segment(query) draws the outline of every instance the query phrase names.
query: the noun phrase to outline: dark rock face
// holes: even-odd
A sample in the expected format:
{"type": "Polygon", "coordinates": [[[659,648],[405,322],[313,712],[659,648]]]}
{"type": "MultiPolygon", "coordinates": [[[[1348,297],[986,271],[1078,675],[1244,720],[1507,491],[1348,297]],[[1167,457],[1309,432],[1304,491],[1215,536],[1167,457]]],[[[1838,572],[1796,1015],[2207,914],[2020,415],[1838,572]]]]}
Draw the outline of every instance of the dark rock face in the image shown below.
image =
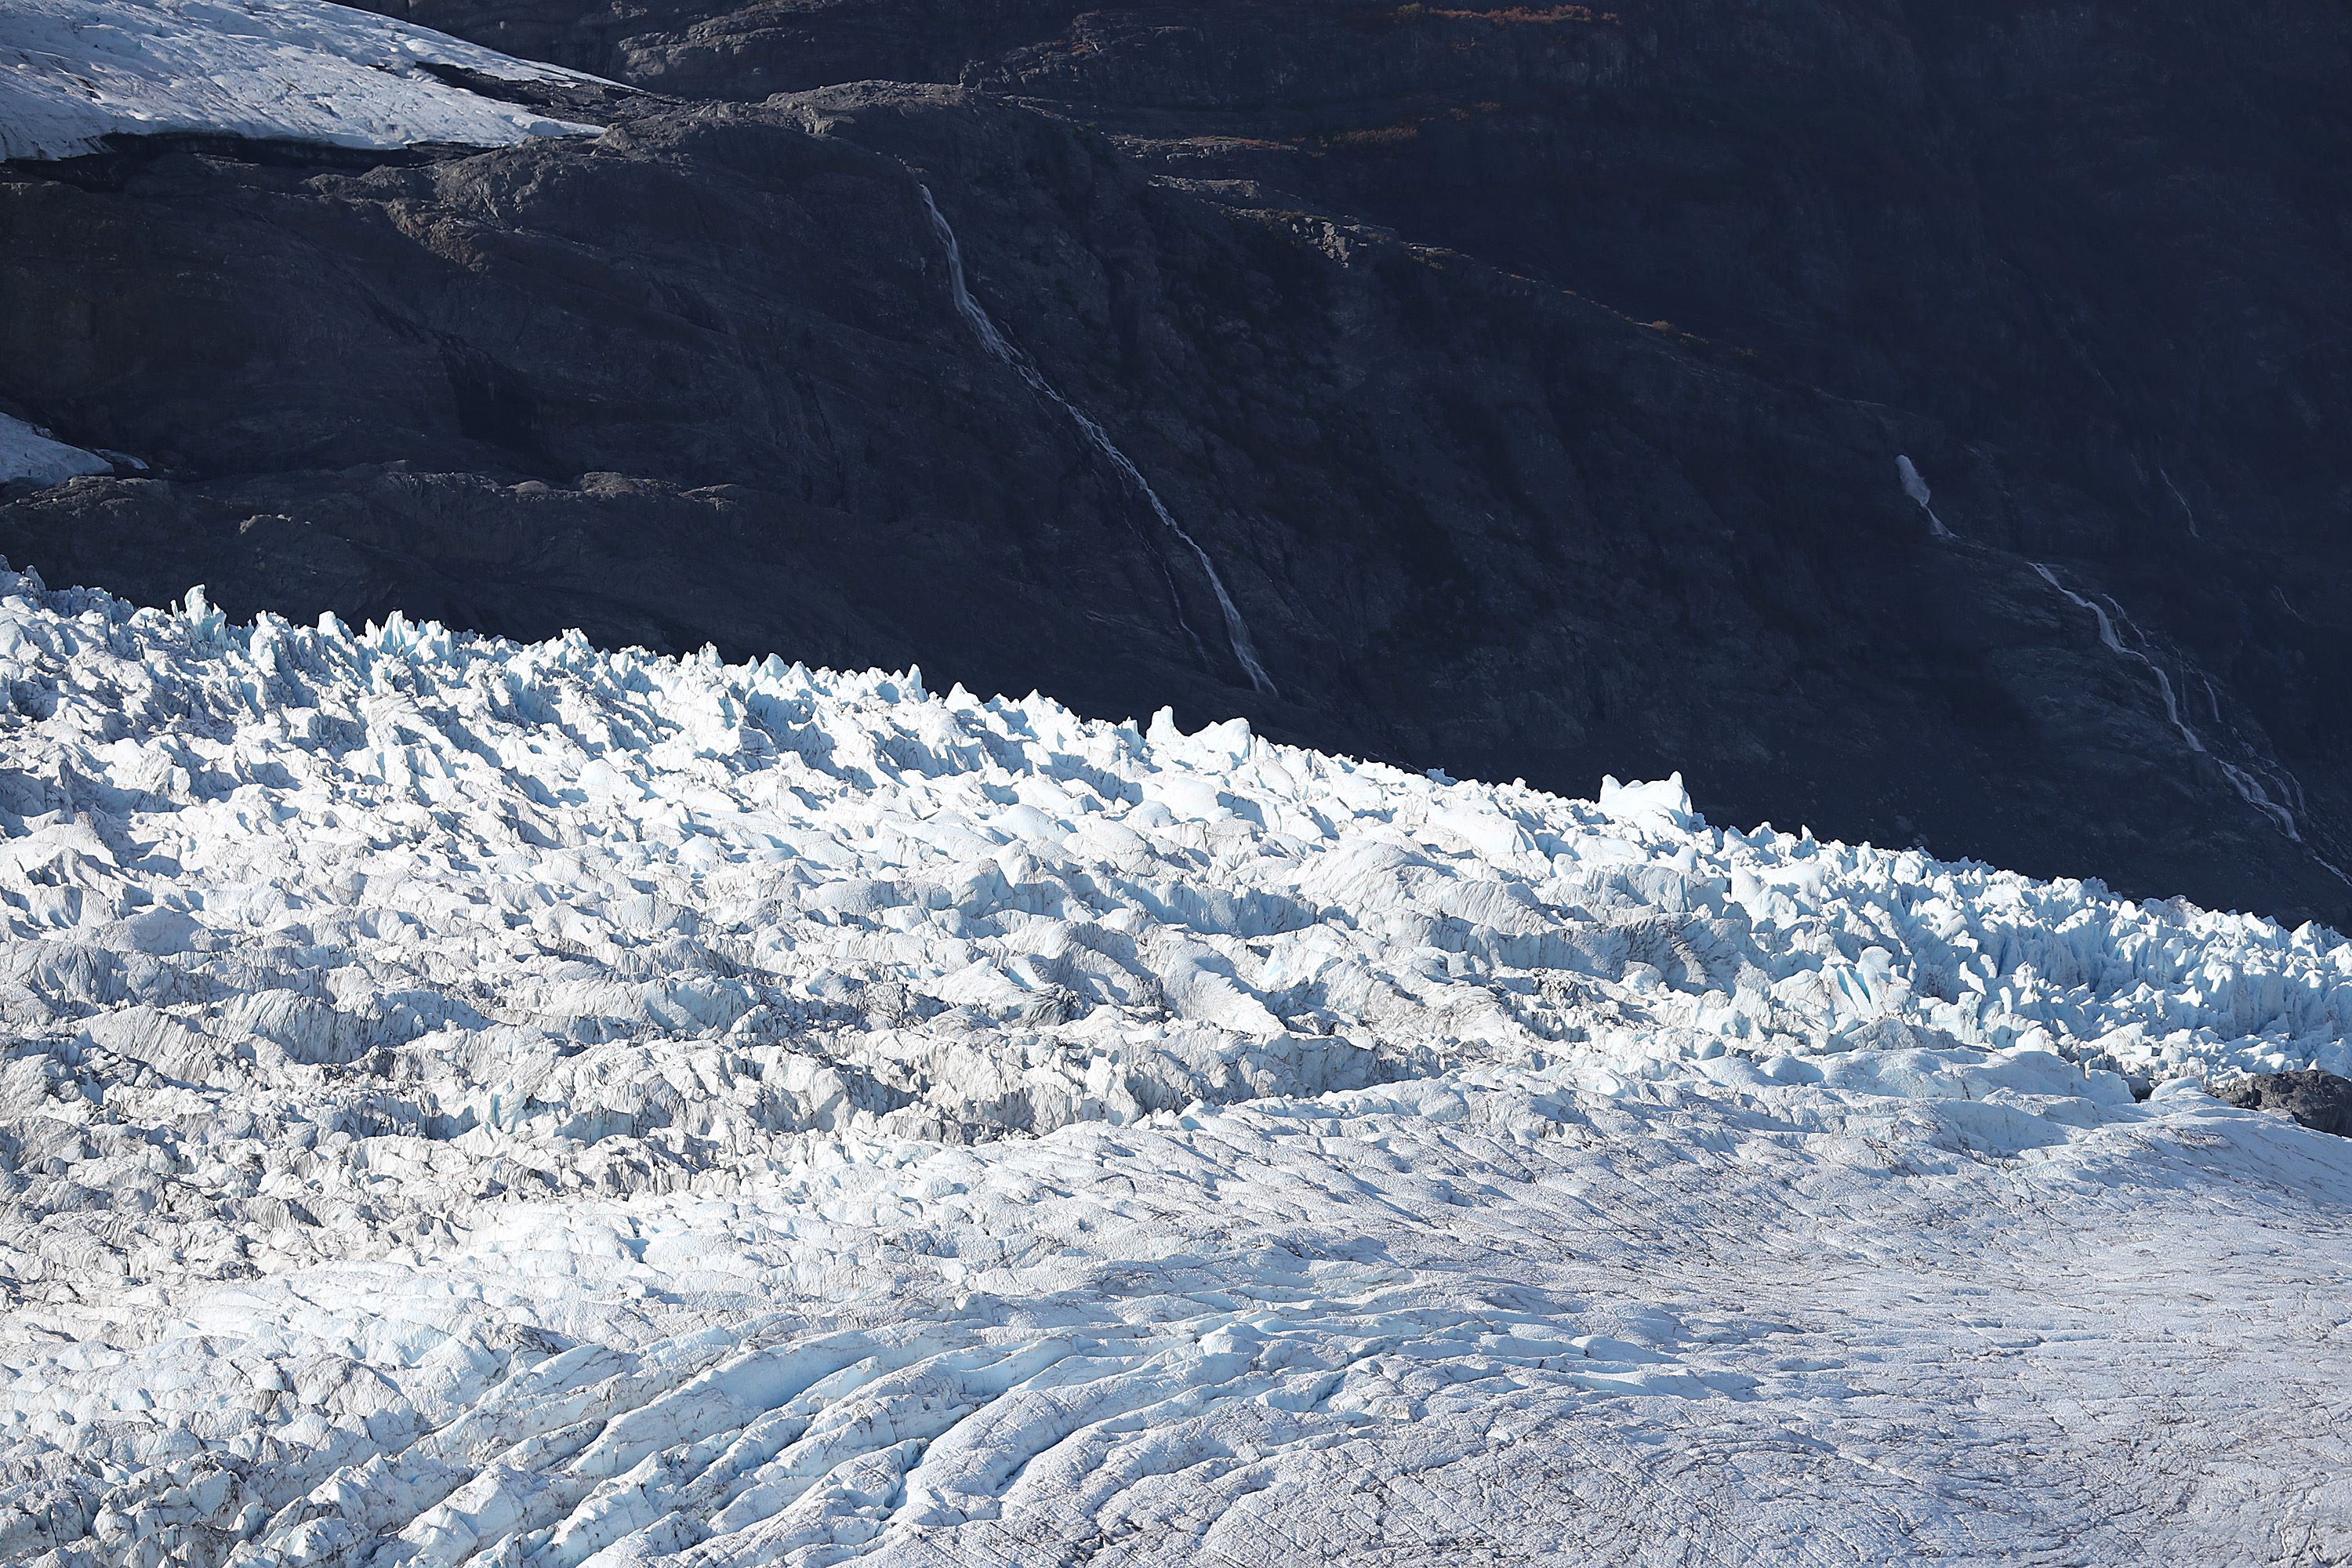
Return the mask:
{"type": "Polygon", "coordinates": [[[0,550],[18,563],[160,602],[201,580],[232,611],[429,616],[494,631],[923,668],[935,685],[1051,692],[1097,713],[1244,714],[1282,738],[1584,793],[1600,776],[1683,770],[1702,809],[2295,918],[2351,914],[2352,746],[2352,273],[2340,226],[2352,204],[2352,17],[2310,0],[2213,14],[2184,5],[1901,8],[1870,0],[1462,10],[1419,5],[761,5],[420,0],[379,9],[654,89],[564,103],[614,127],[601,142],[379,163],[146,146],[77,164],[0,169],[0,407],[155,465],[152,477],[83,480],[0,506],[0,550]],[[1210,573],[1063,410],[989,353],[958,311],[918,179],[957,229],[975,296],[1056,389],[1101,424],[1213,563],[1279,689],[1256,690],[1229,647],[1210,573]],[[1927,476],[1943,539],[1896,479],[1898,452],[1927,476]]]}
{"type": "Polygon", "coordinates": [[[2352,1079],[2316,1068],[2252,1076],[2216,1090],[2216,1098],[2233,1106],[2280,1112],[2315,1131],[2352,1139],[2352,1079]]]}

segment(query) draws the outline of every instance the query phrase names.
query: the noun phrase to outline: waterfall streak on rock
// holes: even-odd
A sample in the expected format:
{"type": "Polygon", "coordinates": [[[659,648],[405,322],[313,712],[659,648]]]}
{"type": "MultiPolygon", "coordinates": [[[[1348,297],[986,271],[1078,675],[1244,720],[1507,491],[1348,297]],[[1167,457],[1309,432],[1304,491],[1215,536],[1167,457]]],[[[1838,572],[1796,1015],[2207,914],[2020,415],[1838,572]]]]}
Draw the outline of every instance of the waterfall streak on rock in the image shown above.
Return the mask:
{"type": "MultiPolygon", "coordinates": [[[[2214,754],[2185,717],[2182,703],[2167,671],[2151,657],[2126,643],[2121,630],[2127,630],[2142,644],[2150,641],[2110,595],[2103,605],[2068,589],[2046,564],[2031,561],[2032,569],[2056,593],[2094,616],[2101,643],[2110,651],[2143,664],[2155,679],[2169,722],[2192,752],[2211,757],[2242,800],[2276,824],[2290,840],[2310,849],[2315,860],[2338,879],[2352,884],[2352,876],[2314,850],[2299,831],[2294,811],[2303,809],[2300,784],[2283,767],[2276,770],[2290,805],[2277,800],[2253,773],[2214,754]]],[[[1897,474],[1906,494],[1926,513],[1936,537],[1954,538],[1930,508],[1931,491],[1908,455],[1896,455],[1897,474]]],[[[2216,725],[2225,724],[2213,683],[2200,674],[2216,725]]],[[[2190,532],[2197,532],[2193,515],[2168,475],[2159,467],[2158,473],[2189,518],[2190,532]]]]}
{"type": "Polygon", "coordinates": [[[2187,500],[2163,467],[2159,466],[2158,471],[2174,500],[2180,508],[2187,521],[2188,531],[2191,537],[2201,537],[2194,512],[2187,500]]]}
{"type": "MultiPolygon", "coordinates": [[[[2127,647],[2121,639],[2115,620],[2106,607],[2067,588],[2049,567],[2040,563],[2031,563],[2033,571],[2051,587],[2074,605],[2093,614],[2102,645],[2115,653],[2137,660],[2149,669],[2158,683],[2168,720],[2192,751],[2206,754],[2209,749],[2184,719],[2168,677],[2151,658],[2127,647]]],[[[2291,835],[2294,831],[2291,820],[2285,825],[2291,835]]],[[[2224,763],[2234,777],[2240,776],[2224,763]]]]}
{"type": "MultiPolygon", "coordinates": [[[[2159,689],[2168,716],[2193,750],[2203,752],[2208,750],[2184,717],[2178,696],[2167,672],[2154,659],[2121,643],[2116,627],[2129,630],[2144,643],[2148,641],[2112,595],[2103,595],[2106,608],[2114,613],[2112,624],[2105,615],[2101,616],[2103,633],[2110,647],[2137,659],[2150,670],[2159,689]]],[[[2293,834],[2292,823],[2287,824],[2289,833],[2293,834]]]]}
{"type": "MultiPolygon", "coordinates": [[[[2152,658],[2125,643],[2118,632],[2117,618],[2145,642],[2146,637],[2110,598],[2106,606],[2069,590],[2046,564],[2030,562],[2034,572],[2066,600],[2094,615],[2102,644],[2115,653],[2137,660],[2147,668],[2156,680],[2168,720],[2192,751],[2211,756],[2243,801],[2275,822],[2289,839],[2310,847],[2301,835],[2292,811],[2274,798],[2251,773],[2212,753],[2185,718],[2168,674],[2152,658]]],[[[2314,858],[2338,878],[2351,883],[2352,877],[2314,850],[2314,858]]],[[[2205,682],[2210,702],[2219,714],[2218,700],[2209,679],[2205,682]]]]}
{"type": "Polygon", "coordinates": [[[1159,521],[1196,556],[1217,600],[1226,627],[1231,650],[1255,689],[1272,695],[1276,689],[1257,657],[1243,618],[1207,552],[1175,519],[1138,468],[1112,440],[1099,424],[1055,388],[1027,356],[1010,343],[970,290],[957,237],[926,186],[917,185],[927,215],[947,257],[955,307],[992,355],[1013,368],[1032,389],[1063,409],[1088,441],[1140,495],[1159,521]]]}
{"type": "MultiPolygon", "coordinates": [[[[2242,797],[2278,820],[2290,839],[2304,843],[2292,813],[2307,810],[2298,780],[2273,757],[2265,756],[2260,745],[2250,746],[2255,769],[2242,769],[2216,758],[2242,797]],[[2282,800],[2274,801],[2253,770],[2268,773],[2280,786],[2282,800]]],[[[2136,653],[2155,673],[2168,711],[2184,731],[2188,730],[2166,672],[2146,655],[2136,653]]],[[[2112,595],[2102,595],[2121,630],[2145,646],[2152,642],[2112,595]]],[[[2226,725],[2212,682],[2200,675],[2216,724],[2226,725]]]]}
{"type": "Polygon", "coordinates": [[[1906,493],[1927,517],[1934,537],[1949,538],[1955,537],[1935,513],[1930,504],[1932,493],[1912,460],[1906,455],[1898,455],[1896,460],[1899,479],[1906,493]]]}

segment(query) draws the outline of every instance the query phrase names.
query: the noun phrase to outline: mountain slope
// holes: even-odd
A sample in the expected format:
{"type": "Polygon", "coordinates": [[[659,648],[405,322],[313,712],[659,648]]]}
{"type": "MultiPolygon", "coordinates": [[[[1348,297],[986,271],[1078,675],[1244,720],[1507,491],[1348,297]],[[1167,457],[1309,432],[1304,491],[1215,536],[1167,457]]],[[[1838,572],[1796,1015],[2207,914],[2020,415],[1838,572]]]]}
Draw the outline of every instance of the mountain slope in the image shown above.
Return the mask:
{"type": "Polygon", "coordinates": [[[425,614],[531,637],[580,624],[599,640],[932,668],[982,689],[1049,690],[1091,712],[1246,713],[1270,733],[1484,775],[1584,789],[1602,772],[1683,770],[1706,808],[2293,917],[2348,914],[2345,606],[2341,249],[2331,237],[2343,115],[2318,88],[2346,45],[2340,13],[2285,4],[2234,19],[1964,7],[1927,19],[1859,1],[1611,12],[1301,7],[656,7],[622,21],[561,5],[415,5],[404,16],[678,96],[530,89],[545,114],[616,124],[602,142],[353,170],[146,144],[77,163],[7,166],[7,399],[73,444],[140,455],[158,469],[13,502],[0,533],[16,558],[159,603],[202,580],[235,609],[425,614]],[[919,179],[959,237],[972,296],[1055,391],[1042,395],[959,316],[919,179]],[[1253,680],[1223,626],[1223,589],[1269,679],[1253,680]],[[1932,487],[1933,518],[1906,492],[1898,456],[1932,487]],[[1098,425],[1132,479],[1055,397],[1098,425]]]}

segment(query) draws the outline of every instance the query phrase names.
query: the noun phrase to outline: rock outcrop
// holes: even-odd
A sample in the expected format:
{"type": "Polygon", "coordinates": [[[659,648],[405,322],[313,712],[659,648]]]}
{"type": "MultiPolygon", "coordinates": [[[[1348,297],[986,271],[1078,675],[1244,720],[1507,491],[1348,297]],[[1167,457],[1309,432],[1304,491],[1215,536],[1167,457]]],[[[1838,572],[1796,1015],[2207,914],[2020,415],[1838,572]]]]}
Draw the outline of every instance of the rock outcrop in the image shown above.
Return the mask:
{"type": "Polygon", "coordinates": [[[2338,1136],[2352,1138],[2352,1079],[2316,1068],[2249,1076],[2218,1089],[2216,1097],[2237,1107],[2274,1111],[2286,1115],[2303,1126],[2338,1136]]]}

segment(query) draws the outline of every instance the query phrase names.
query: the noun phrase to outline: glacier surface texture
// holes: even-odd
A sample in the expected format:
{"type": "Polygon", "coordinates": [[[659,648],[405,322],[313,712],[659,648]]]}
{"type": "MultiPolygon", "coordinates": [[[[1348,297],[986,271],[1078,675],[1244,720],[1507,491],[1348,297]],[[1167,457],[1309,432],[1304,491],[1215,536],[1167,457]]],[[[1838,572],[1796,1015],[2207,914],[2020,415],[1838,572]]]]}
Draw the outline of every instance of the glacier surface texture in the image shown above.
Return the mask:
{"type": "Polygon", "coordinates": [[[230,626],[197,595],[168,614],[0,574],[0,1561],[48,1563],[412,1564],[2193,1563],[2341,1561],[2352,1537],[2352,1144],[2211,1100],[2202,1084],[2250,1068],[2351,1066],[2352,948],[2335,934],[1694,817],[1676,784],[1609,785],[1589,804],[1272,746],[1242,727],[1083,722],[1050,702],[926,693],[919,678],[475,640],[430,626],[230,626]]]}

